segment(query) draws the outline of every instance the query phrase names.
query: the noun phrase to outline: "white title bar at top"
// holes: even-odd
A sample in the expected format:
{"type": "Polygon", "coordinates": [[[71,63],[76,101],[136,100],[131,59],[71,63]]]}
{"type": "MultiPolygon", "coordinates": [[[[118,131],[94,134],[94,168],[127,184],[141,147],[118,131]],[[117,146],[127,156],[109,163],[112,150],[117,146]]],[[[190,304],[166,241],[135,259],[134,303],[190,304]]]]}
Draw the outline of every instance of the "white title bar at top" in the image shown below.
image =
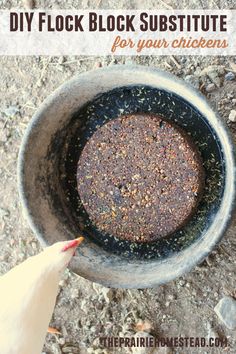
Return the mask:
{"type": "Polygon", "coordinates": [[[125,55],[236,55],[236,10],[100,10],[51,10],[23,11],[19,10],[0,11],[0,55],[125,55]]]}

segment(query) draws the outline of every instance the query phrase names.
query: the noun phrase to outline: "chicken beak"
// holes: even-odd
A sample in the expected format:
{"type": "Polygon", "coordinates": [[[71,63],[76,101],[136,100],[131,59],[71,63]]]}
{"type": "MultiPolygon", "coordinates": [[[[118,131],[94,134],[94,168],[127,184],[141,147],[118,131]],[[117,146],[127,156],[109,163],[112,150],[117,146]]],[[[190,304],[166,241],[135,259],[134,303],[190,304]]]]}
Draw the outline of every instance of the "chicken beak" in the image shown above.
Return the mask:
{"type": "Polygon", "coordinates": [[[66,250],[70,249],[74,248],[74,249],[79,246],[84,239],[84,237],[80,237],[73,240],[69,241],[68,242],[64,247],[63,245],[62,252],[68,251],[66,250]]]}

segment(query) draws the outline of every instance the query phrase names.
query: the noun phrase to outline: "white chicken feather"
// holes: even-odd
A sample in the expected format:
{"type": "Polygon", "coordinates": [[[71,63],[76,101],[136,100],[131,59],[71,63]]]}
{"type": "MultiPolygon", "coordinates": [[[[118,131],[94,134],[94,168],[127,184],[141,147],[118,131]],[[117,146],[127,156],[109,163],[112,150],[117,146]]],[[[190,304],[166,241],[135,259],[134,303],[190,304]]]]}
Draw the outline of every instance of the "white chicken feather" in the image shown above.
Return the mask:
{"type": "Polygon", "coordinates": [[[25,261],[11,270],[0,278],[0,354],[40,354],[43,346],[49,322],[51,318],[55,304],[61,274],[67,266],[75,251],[75,249],[81,242],[84,239],[81,237],[71,241],[59,242],[47,248],[39,254],[29,258],[25,261]]]}

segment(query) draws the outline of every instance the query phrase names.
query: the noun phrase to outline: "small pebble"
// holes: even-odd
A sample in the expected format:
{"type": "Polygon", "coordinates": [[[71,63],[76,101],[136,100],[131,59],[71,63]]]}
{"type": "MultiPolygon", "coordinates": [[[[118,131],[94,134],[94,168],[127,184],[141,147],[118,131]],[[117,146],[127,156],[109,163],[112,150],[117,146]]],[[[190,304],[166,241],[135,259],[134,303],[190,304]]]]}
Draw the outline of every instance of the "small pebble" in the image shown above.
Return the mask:
{"type": "Polygon", "coordinates": [[[234,80],[235,78],[235,74],[232,72],[228,72],[225,76],[225,80],[230,81],[234,80]]]}
{"type": "Polygon", "coordinates": [[[59,286],[61,287],[63,287],[67,284],[66,283],[64,279],[59,281],[59,286]]]}
{"type": "Polygon", "coordinates": [[[31,245],[31,246],[33,250],[37,250],[37,246],[36,242],[32,242],[31,245]]]}
{"type": "Polygon", "coordinates": [[[216,87],[214,83],[211,83],[207,85],[205,89],[207,90],[205,91],[209,93],[214,91],[216,87]]]}
{"type": "Polygon", "coordinates": [[[236,110],[231,110],[229,116],[230,117],[228,117],[231,122],[236,122],[236,110]]]}
{"type": "Polygon", "coordinates": [[[186,283],[186,281],[181,279],[180,278],[179,282],[178,282],[181,287],[183,287],[186,283]]]}
{"type": "Polygon", "coordinates": [[[214,309],[215,312],[219,318],[225,325],[227,328],[232,329],[232,330],[236,328],[236,302],[232,297],[228,296],[224,296],[218,303],[214,309]]]}
{"type": "Polygon", "coordinates": [[[59,344],[63,346],[64,344],[65,346],[65,338],[59,338],[58,341],[59,344]]]}
{"type": "Polygon", "coordinates": [[[64,56],[60,56],[58,59],[58,64],[63,64],[65,61],[65,57],[64,56]]]}

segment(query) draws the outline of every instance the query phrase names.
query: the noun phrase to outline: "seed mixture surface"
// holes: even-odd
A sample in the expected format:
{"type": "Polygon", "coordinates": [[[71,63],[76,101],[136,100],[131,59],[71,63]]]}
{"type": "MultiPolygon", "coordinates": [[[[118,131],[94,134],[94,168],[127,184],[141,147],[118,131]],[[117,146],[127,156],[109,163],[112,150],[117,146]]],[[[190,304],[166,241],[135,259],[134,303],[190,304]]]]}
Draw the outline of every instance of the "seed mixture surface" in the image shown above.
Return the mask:
{"type": "Polygon", "coordinates": [[[185,224],[194,211],[199,201],[204,183],[204,173],[199,153],[189,136],[180,128],[156,115],[134,114],[113,119],[98,129],[86,144],[79,159],[77,173],[78,191],[84,207],[90,218],[97,228],[118,238],[138,242],[151,242],[171,234],[185,224]]]}

